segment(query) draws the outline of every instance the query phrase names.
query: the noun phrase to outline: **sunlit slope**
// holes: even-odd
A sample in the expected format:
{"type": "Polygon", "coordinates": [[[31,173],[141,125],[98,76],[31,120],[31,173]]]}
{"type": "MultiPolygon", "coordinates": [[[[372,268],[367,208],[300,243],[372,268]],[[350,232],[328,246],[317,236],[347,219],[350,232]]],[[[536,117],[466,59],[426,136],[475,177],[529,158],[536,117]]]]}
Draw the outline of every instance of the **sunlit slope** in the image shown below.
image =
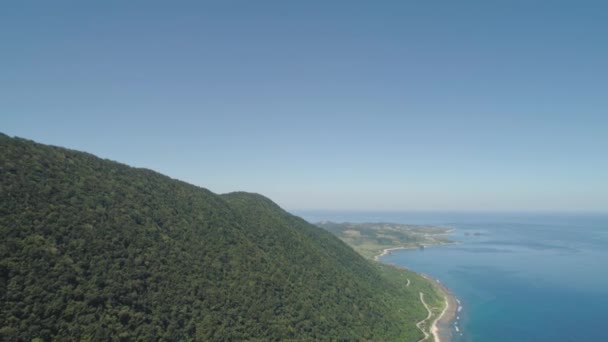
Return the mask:
{"type": "Polygon", "coordinates": [[[423,280],[407,288],[404,281],[417,275],[388,269],[366,260],[334,236],[286,212],[264,196],[245,193],[220,195],[148,170],[134,168],[87,154],[0,135],[0,341],[28,341],[38,337],[44,340],[186,340],[234,340],[253,339],[276,340],[322,340],[326,339],[415,340],[422,335],[414,324],[426,315],[418,299],[419,288],[430,288],[423,280]]]}

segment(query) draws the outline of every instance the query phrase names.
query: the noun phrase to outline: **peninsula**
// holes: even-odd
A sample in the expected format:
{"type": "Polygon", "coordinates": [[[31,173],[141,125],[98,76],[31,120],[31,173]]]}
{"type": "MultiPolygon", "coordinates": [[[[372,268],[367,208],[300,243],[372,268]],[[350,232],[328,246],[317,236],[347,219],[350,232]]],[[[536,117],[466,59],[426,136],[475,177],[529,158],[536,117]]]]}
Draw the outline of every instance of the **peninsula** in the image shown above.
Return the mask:
{"type": "Polygon", "coordinates": [[[452,244],[457,243],[448,239],[447,234],[454,230],[449,227],[378,222],[376,223],[355,223],[347,222],[339,223],[328,221],[316,223],[316,225],[332,233],[345,242],[362,255],[367,258],[377,260],[381,257],[395,250],[401,249],[424,248],[430,246],[452,244]]]}

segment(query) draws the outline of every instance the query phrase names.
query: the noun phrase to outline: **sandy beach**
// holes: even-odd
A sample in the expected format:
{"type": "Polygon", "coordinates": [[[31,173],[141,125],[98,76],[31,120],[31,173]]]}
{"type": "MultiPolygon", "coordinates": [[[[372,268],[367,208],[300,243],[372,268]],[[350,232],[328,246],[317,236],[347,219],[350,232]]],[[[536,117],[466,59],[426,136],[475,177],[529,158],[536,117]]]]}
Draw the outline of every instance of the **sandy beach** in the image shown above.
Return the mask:
{"type": "Polygon", "coordinates": [[[421,302],[424,306],[428,313],[428,315],[423,320],[419,321],[416,325],[422,332],[425,336],[417,342],[423,342],[428,340],[431,335],[434,342],[450,342],[452,337],[451,332],[450,325],[457,313],[458,301],[445,287],[438,282],[423,275],[426,278],[430,281],[436,283],[440,290],[444,294],[445,306],[442,311],[432,322],[428,332],[423,327],[427,320],[431,319],[433,315],[431,307],[425,302],[424,295],[422,292],[419,293],[421,302]]]}
{"type": "Polygon", "coordinates": [[[411,249],[415,249],[419,247],[416,247],[411,246],[409,247],[396,247],[388,248],[384,249],[381,253],[375,256],[374,259],[375,261],[379,261],[379,258],[386,255],[390,252],[396,250],[411,249]]]}
{"type": "Polygon", "coordinates": [[[441,313],[433,322],[430,329],[430,332],[435,342],[448,342],[452,340],[452,331],[450,327],[456,316],[459,305],[458,299],[452,294],[448,288],[443,285],[440,281],[432,278],[424,274],[420,274],[422,277],[435,284],[445,299],[446,305],[441,313]]]}
{"type": "Polygon", "coordinates": [[[426,244],[422,244],[418,246],[406,246],[394,247],[383,249],[383,251],[379,254],[374,257],[374,260],[377,261],[382,257],[393,251],[398,250],[417,249],[421,246],[425,248],[441,246],[450,245],[456,245],[461,243],[459,242],[446,242],[448,243],[426,244]]]}
{"type": "Polygon", "coordinates": [[[452,334],[451,325],[456,317],[459,303],[456,297],[442,284],[438,281],[426,276],[424,277],[434,282],[443,294],[446,299],[446,306],[438,318],[432,323],[431,332],[436,342],[449,342],[452,338],[452,334]]]}

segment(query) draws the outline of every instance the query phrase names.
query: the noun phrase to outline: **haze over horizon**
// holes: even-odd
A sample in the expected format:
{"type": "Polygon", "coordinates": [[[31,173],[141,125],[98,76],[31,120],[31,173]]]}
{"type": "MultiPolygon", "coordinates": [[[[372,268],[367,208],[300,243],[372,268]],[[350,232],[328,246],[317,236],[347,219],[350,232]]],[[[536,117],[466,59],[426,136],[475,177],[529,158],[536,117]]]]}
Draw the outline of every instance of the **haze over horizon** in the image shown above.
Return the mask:
{"type": "Polygon", "coordinates": [[[439,4],[435,3],[291,2],[246,2],[242,1],[198,3],[120,2],[86,3],[24,1],[6,4],[0,14],[0,76],[0,133],[80,150],[138,167],[146,167],[216,192],[247,191],[262,193],[287,209],[372,210],[502,210],[608,211],[608,95],[608,44],[608,4],[586,1],[556,6],[554,1],[517,1],[501,4],[473,1],[439,4]]]}

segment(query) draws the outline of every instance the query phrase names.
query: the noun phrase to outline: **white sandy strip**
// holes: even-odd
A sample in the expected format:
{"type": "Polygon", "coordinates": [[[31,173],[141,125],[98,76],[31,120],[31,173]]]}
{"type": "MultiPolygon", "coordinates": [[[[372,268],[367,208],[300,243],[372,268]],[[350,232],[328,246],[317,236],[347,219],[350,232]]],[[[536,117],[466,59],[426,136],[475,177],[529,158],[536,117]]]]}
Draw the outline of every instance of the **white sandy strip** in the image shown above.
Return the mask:
{"type": "Polygon", "coordinates": [[[407,282],[406,287],[409,287],[410,285],[410,280],[411,279],[407,278],[407,282]]]}
{"type": "Polygon", "coordinates": [[[450,245],[458,245],[462,243],[460,242],[456,241],[454,242],[448,242],[446,243],[442,242],[430,244],[422,244],[418,246],[408,246],[388,248],[384,249],[382,252],[374,257],[374,260],[377,261],[382,257],[392,251],[397,250],[415,249],[419,249],[420,247],[421,246],[425,248],[432,247],[450,245]]]}
{"type": "Polygon", "coordinates": [[[448,298],[444,297],[446,305],[440,315],[434,321],[430,330],[431,330],[431,334],[434,336],[435,342],[441,342],[439,335],[439,330],[437,324],[438,322],[443,316],[446,312],[449,307],[449,302],[448,298]]]}
{"type": "Polygon", "coordinates": [[[374,259],[377,261],[383,256],[394,250],[409,249],[414,249],[417,247],[395,247],[391,248],[388,248],[383,250],[381,254],[375,256],[374,259]]]}
{"type": "MultiPolygon", "coordinates": [[[[378,261],[381,258],[389,253],[389,252],[394,251],[401,249],[419,249],[421,245],[423,248],[441,246],[454,245],[458,245],[462,243],[462,242],[455,241],[453,242],[439,242],[431,244],[424,244],[424,243],[417,246],[397,247],[386,248],[381,251],[383,252],[379,254],[374,257],[374,260],[378,261]]],[[[437,234],[431,234],[434,235],[439,235],[437,234]]]]}

